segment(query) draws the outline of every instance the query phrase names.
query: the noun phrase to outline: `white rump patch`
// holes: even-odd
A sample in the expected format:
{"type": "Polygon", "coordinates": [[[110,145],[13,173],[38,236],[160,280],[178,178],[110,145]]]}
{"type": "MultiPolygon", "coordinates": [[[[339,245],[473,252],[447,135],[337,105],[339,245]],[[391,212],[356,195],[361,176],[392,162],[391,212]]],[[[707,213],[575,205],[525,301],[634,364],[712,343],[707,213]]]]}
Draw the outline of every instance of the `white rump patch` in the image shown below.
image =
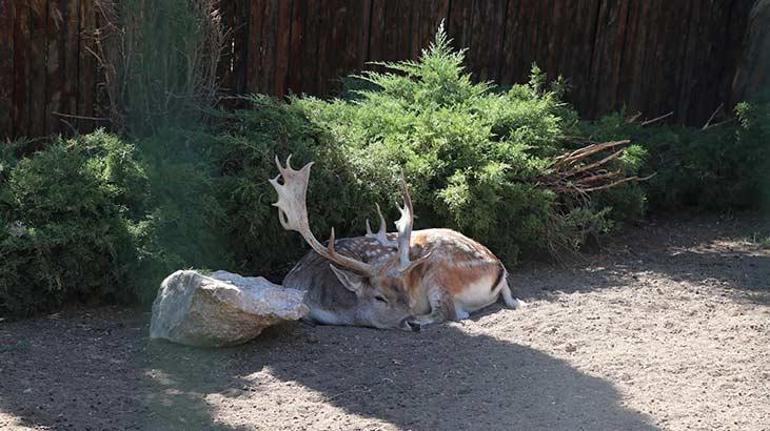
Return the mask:
{"type": "Polygon", "coordinates": [[[499,295],[499,291],[498,286],[492,287],[497,278],[497,274],[491,274],[476,281],[465,286],[461,292],[454,297],[456,309],[461,309],[467,312],[472,312],[485,307],[495,302],[499,295]]]}

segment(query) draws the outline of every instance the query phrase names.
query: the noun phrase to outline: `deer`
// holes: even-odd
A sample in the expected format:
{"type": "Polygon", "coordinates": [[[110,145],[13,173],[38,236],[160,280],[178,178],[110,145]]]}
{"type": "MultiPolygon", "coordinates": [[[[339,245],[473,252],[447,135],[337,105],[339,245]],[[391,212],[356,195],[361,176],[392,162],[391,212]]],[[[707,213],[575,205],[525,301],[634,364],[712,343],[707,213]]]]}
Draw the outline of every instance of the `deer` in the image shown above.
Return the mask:
{"type": "Polygon", "coordinates": [[[458,232],[443,227],[413,231],[414,215],[412,202],[405,179],[401,175],[401,190],[404,206],[399,208],[401,216],[395,223],[398,232],[386,232],[386,223],[379,206],[375,205],[381,222],[379,230],[375,235],[366,219],[366,236],[336,239],[334,229],[325,245],[318,241],[310,229],[306,204],[307,191],[312,161],[297,171],[291,168],[291,154],[283,167],[276,155],[279,174],[269,181],[279,196],[274,204],[278,209],[279,221],[285,230],[298,232],[311,249],[284,278],[283,287],[305,290],[305,302],[310,310],[306,320],[319,324],[361,326],[385,329],[401,329],[416,332],[427,326],[447,321],[457,321],[469,318],[470,314],[494,303],[502,298],[506,306],[515,309],[525,304],[513,296],[505,266],[488,248],[458,232]]]}

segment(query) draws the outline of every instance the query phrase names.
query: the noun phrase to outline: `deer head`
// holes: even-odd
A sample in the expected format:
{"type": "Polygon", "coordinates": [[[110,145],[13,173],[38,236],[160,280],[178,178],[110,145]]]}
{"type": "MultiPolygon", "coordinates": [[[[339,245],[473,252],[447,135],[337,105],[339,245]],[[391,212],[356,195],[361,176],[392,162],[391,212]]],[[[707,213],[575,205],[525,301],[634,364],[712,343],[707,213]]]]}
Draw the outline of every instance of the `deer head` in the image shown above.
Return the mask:
{"type": "Polygon", "coordinates": [[[326,247],[317,240],[310,229],[306,205],[306,196],[312,161],[297,171],[291,168],[289,155],[284,168],[276,157],[279,175],[269,181],[278,194],[278,201],[272,205],[278,208],[280,222],[284,229],[298,232],[315,252],[330,262],[330,268],[342,285],[356,295],[357,313],[363,321],[374,327],[411,329],[407,323],[413,304],[411,298],[410,273],[430,257],[429,253],[415,260],[410,260],[411,236],[413,221],[413,207],[406,183],[402,176],[401,184],[405,207],[400,208],[401,217],[396,223],[398,234],[396,243],[388,239],[385,220],[377,204],[377,210],[380,220],[380,230],[374,235],[367,219],[367,232],[364,241],[373,246],[366,254],[373,257],[367,262],[340,254],[335,249],[335,236],[333,228],[326,247]]]}

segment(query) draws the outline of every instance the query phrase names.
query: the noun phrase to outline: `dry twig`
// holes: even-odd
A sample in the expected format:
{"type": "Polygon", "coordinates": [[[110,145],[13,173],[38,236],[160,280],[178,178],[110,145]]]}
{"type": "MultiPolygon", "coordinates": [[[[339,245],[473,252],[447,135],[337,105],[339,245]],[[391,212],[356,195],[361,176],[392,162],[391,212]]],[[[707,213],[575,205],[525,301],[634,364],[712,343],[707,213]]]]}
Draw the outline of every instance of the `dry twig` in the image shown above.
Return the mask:
{"type": "Polygon", "coordinates": [[[673,115],[675,111],[672,111],[668,113],[643,122],[642,121],[641,126],[647,126],[663,120],[673,115]]]}
{"type": "Polygon", "coordinates": [[[563,155],[556,158],[548,173],[537,180],[539,184],[546,187],[561,195],[570,195],[585,200],[589,199],[589,193],[610,188],[625,183],[633,181],[645,181],[652,177],[624,176],[624,172],[611,164],[623,155],[631,141],[623,140],[588,145],[563,155]],[[596,160],[596,157],[611,149],[609,154],[596,160]]]}
{"type": "Polygon", "coordinates": [[[723,108],[725,103],[721,103],[711,115],[707,121],[702,128],[702,130],[706,130],[710,127],[711,123],[718,114],[723,108]]]}

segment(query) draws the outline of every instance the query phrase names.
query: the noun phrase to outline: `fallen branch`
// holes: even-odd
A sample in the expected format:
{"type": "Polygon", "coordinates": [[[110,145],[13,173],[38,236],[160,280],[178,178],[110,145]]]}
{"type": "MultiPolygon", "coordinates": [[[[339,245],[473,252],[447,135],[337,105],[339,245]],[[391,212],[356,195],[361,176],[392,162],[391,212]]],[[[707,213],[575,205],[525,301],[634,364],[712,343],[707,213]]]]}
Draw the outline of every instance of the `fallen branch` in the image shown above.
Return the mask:
{"type": "Polygon", "coordinates": [[[630,140],[622,140],[588,145],[557,157],[546,174],[538,179],[538,184],[552,190],[559,195],[568,195],[584,199],[589,199],[589,193],[610,188],[622,184],[633,181],[645,181],[652,177],[624,176],[624,171],[612,162],[619,159],[626,151],[626,147],[630,144],[630,140]],[[604,152],[610,151],[608,155],[598,158],[604,152]]]}
{"type": "Polygon", "coordinates": [[[101,117],[85,116],[81,115],[67,114],[53,111],[51,114],[57,116],[67,118],[87,120],[96,121],[110,121],[110,119],[105,117],[101,117]]]}
{"type": "Polygon", "coordinates": [[[709,126],[701,130],[709,130],[732,122],[735,121],[735,118],[729,118],[729,119],[716,123],[708,125],[709,126]]]}
{"type": "Polygon", "coordinates": [[[582,190],[587,193],[588,193],[600,190],[604,190],[627,182],[634,181],[644,181],[648,180],[656,175],[656,173],[654,173],[645,177],[641,177],[641,178],[637,176],[627,177],[609,184],[604,185],[586,189],[582,190]]]}
{"type": "Polygon", "coordinates": [[[711,115],[707,121],[702,128],[704,131],[708,129],[711,123],[718,113],[723,109],[725,103],[721,103],[711,115]]]}
{"type": "Polygon", "coordinates": [[[558,157],[555,160],[553,167],[558,167],[567,164],[572,164],[572,162],[580,160],[591,155],[602,151],[606,149],[612,148],[629,144],[630,140],[624,140],[620,141],[615,141],[602,143],[592,144],[558,157]]]}
{"type": "Polygon", "coordinates": [[[566,173],[564,177],[571,177],[581,173],[589,171],[605,165],[610,161],[616,159],[625,152],[625,149],[621,149],[598,161],[585,166],[578,167],[566,173]]]}
{"type": "Polygon", "coordinates": [[[642,114],[641,112],[637,112],[637,113],[627,119],[626,122],[630,124],[633,123],[637,122],[636,121],[642,114]]]}
{"type": "Polygon", "coordinates": [[[585,183],[589,183],[606,180],[612,178],[622,175],[622,171],[620,170],[610,172],[606,173],[598,174],[584,178],[583,181],[585,183]]]}
{"type": "Polygon", "coordinates": [[[668,113],[649,120],[647,120],[641,123],[641,126],[645,126],[656,123],[656,122],[661,121],[673,115],[675,111],[672,111],[668,113]]]}

